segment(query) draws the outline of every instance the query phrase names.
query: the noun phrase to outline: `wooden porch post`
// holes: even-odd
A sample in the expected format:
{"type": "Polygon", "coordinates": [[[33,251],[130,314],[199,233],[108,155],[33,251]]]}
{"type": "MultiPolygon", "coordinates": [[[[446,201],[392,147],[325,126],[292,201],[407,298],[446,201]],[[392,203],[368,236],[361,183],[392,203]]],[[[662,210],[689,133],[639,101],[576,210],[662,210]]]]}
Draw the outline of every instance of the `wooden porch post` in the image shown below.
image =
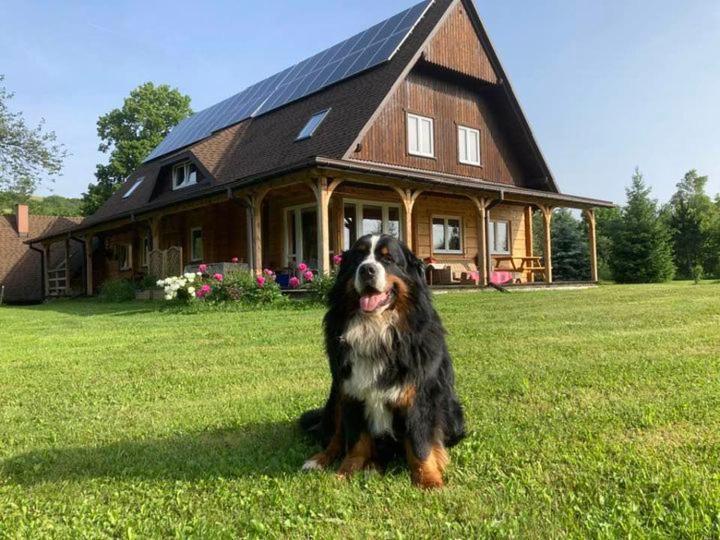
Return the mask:
{"type": "MultiPolygon", "coordinates": [[[[533,212],[532,206],[527,206],[525,209],[525,236],[526,254],[529,258],[534,256],[533,212]]],[[[527,273],[526,279],[531,283],[535,281],[535,273],[531,271],[527,273]]]]}
{"type": "Polygon", "coordinates": [[[411,189],[405,189],[393,186],[400,196],[403,206],[403,218],[404,222],[403,229],[403,240],[410,250],[413,250],[414,245],[413,236],[413,209],[418,197],[424,192],[420,189],[413,190],[411,189]]]}
{"type": "Polygon", "coordinates": [[[49,246],[44,242],[42,247],[43,253],[43,265],[45,276],[44,274],[45,292],[45,297],[49,296],[49,255],[48,250],[49,246]]]}
{"type": "Polygon", "coordinates": [[[326,275],[331,272],[330,256],[329,209],[329,204],[332,193],[343,180],[335,180],[324,177],[320,177],[312,180],[309,184],[316,198],[317,208],[317,229],[318,259],[319,273],[326,275]]]}
{"type": "Polygon", "coordinates": [[[549,284],[553,283],[552,264],[552,249],[551,226],[553,207],[541,205],[539,207],[543,215],[544,231],[545,235],[544,242],[544,250],[545,282],[549,284]]]}
{"type": "Polygon", "coordinates": [[[250,212],[250,216],[252,232],[252,260],[250,263],[252,271],[259,276],[263,270],[262,247],[262,204],[265,197],[271,188],[262,188],[246,196],[246,200],[250,212]]]}
{"type": "Polygon", "coordinates": [[[590,259],[591,281],[597,283],[599,280],[597,256],[596,224],[595,210],[591,208],[584,211],[588,226],[589,234],[589,251],[590,259]]]}
{"type": "Polygon", "coordinates": [[[152,250],[160,250],[160,234],[161,216],[157,216],[150,219],[149,222],[150,230],[151,234],[152,250]]]}
{"type": "Polygon", "coordinates": [[[489,264],[490,260],[488,250],[488,242],[487,229],[488,218],[487,214],[488,200],[483,197],[470,197],[475,205],[478,213],[478,219],[477,223],[478,233],[478,269],[480,273],[480,285],[486,287],[489,282],[489,264]]]}
{"type": "Polygon", "coordinates": [[[65,266],[65,283],[64,296],[68,296],[70,289],[70,239],[68,236],[65,240],[64,244],[65,254],[64,252],[65,266]]]}
{"type": "Polygon", "coordinates": [[[92,247],[92,234],[87,233],[85,238],[84,245],[85,266],[86,290],[86,295],[90,297],[93,295],[93,270],[92,247]]]}

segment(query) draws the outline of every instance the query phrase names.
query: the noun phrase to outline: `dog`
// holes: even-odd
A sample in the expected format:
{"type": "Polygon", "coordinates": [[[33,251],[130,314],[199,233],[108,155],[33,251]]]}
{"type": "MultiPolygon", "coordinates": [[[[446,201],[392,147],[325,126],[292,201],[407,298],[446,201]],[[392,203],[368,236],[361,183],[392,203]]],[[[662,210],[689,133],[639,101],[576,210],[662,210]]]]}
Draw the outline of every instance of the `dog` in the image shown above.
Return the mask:
{"type": "Polygon", "coordinates": [[[464,413],[454,389],[454,372],[441,321],[432,304],[431,294],[425,280],[424,265],[402,242],[390,235],[368,235],[359,239],[351,249],[343,254],[336,281],[329,294],[329,308],[324,319],[325,343],[332,379],[330,394],[323,408],[306,412],[300,418],[301,428],[319,441],[325,450],[309,458],[303,466],[304,470],[324,469],[343,456],[338,474],[346,478],[363,469],[384,468],[395,458],[404,455],[410,467],[412,483],[423,488],[441,488],[444,483],[443,473],[450,460],[446,449],[458,443],[465,435],[464,413]]]}

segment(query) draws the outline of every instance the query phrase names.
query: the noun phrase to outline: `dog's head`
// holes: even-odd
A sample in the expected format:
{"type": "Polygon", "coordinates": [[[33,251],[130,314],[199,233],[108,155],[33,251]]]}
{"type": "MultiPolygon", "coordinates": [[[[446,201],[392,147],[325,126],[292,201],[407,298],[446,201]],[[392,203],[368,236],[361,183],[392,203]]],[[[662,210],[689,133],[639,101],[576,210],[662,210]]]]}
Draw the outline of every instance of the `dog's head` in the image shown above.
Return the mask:
{"type": "Polygon", "coordinates": [[[356,302],[355,308],[361,313],[369,316],[407,305],[409,297],[425,287],[423,264],[402,242],[390,235],[368,235],[359,239],[352,248],[343,255],[343,260],[338,278],[338,290],[344,292],[346,301],[356,302]]]}

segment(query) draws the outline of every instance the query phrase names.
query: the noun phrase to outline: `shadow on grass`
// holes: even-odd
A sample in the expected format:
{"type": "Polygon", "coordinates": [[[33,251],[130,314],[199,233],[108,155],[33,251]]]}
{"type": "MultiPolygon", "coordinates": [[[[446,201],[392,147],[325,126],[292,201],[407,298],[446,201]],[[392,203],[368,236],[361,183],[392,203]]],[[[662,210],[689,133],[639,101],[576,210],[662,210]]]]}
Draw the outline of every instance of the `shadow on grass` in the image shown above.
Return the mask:
{"type": "Polygon", "coordinates": [[[7,482],[22,485],[99,478],[130,479],[193,480],[250,476],[277,476],[298,472],[304,460],[313,450],[294,422],[283,422],[256,424],[192,433],[158,439],[124,441],[96,447],[73,447],[32,451],[0,461],[0,477],[7,482]]]}
{"type": "Polygon", "coordinates": [[[61,314],[82,317],[88,317],[101,315],[123,317],[141,315],[151,313],[159,313],[165,310],[165,305],[159,302],[135,301],[120,303],[108,303],[93,299],[81,298],[83,299],[66,299],[52,300],[43,304],[13,306],[9,309],[26,311],[43,312],[49,311],[61,314]]]}

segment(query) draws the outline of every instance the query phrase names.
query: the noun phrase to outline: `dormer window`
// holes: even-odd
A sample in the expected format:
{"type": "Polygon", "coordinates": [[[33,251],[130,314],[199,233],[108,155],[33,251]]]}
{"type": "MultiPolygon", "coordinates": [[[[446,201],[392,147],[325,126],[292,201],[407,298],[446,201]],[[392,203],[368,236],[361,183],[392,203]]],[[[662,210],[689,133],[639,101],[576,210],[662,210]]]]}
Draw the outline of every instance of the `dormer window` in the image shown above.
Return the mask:
{"type": "Polygon", "coordinates": [[[195,165],[189,162],[185,162],[174,166],[172,172],[173,186],[173,190],[177,190],[197,184],[197,169],[195,165]]]}
{"type": "Polygon", "coordinates": [[[320,125],[324,120],[330,111],[330,109],[326,109],[326,110],[316,113],[309,119],[307,123],[301,131],[298,136],[296,140],[297,141],[303,140],[312,137],[315,132],[320,125]]]}
{"type": "Polygon", "coordinates": [[[140,186],[143,182],[145,177],[141,177],[136,180],[136,181],[128,191],[123,195],[123,199],[126,199],[132,196],[132,195],[140,186]]]}

